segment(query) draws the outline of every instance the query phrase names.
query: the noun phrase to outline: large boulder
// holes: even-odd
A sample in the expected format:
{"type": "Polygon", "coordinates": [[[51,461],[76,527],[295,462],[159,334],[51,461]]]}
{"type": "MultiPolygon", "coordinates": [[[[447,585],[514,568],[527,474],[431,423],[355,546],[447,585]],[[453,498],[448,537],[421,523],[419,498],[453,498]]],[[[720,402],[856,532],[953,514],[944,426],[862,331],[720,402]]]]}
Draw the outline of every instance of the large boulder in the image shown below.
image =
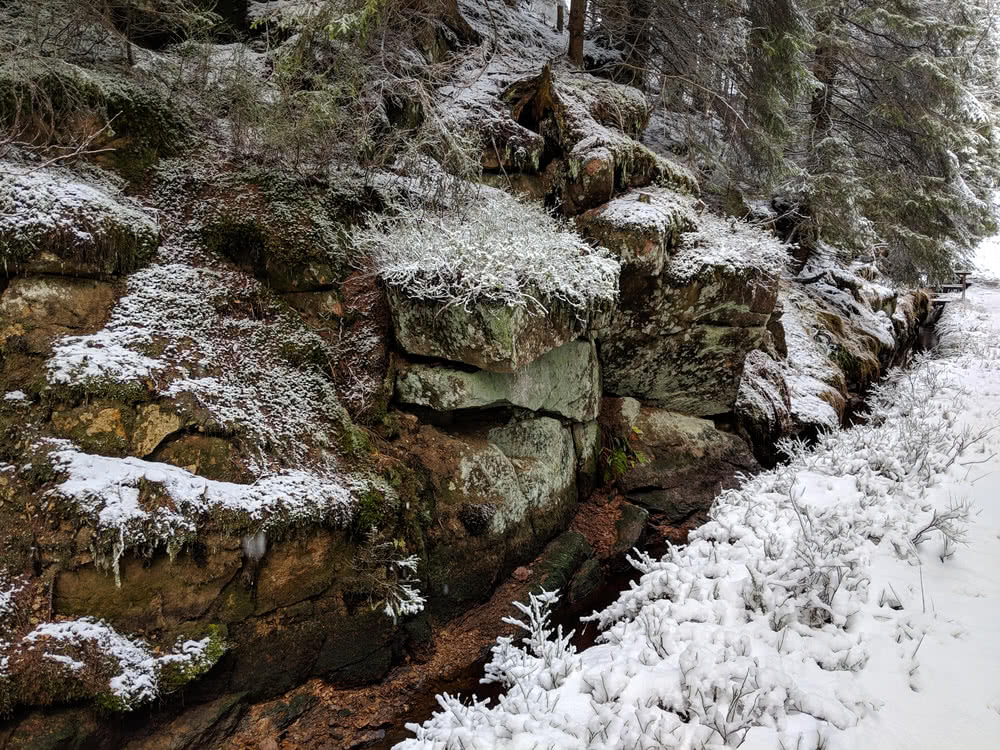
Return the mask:
{"type": "Polygon", "coordinates": [[[0,297],[0,346],[6,351],[21,351],[36,355],[48,355],[53,341],[61,335],[91,332],[103,324],[115,300],[115,290],[112,284],[101,281],[53,276],[31,275],[14,278],[0,297]]]}
{"type": "Polygon", "coordinates": [[[735,413],[739,429],[753,447],[756,458],[764,465],[773,466],[778,459],[773,446],[781,437],[790,433],[793,425],[791,398],[781,365],[762,350],[754,350],[748,354],[735,407],[735,413]]]}
{"type": "Polygon", "coordinates": [[[669,184],[686,191],[698,190],[696,179],[687,169],[651,151],[636,140],[645,128],[649,117],[648,106],[643,96],[633,88],[598,79],[554,73],[548,65],[538,75],[514,82],[503,95],[511,105],[511,116],[522,128],[544,136],[547,147],[544,156],[549,159],[544,169],[547,192],[558,198],[564,214],[574,215],[610,200],[616,192],[655,183],[669,184]]]}
{"type": "Polygon", "coordinates": [[[495,373],[481,370],[470,372],[447,366],[418,363],[405,363],[396,370],[396,399],[402,403],[428,407],[441,411],[509,405],[540,412],[550,412],[577,422],[585,422],[596,418],[599,410],[600,392],[600,373],[594,344],[587,341],[573,341],[552,350],[513,373],[495,373]]]}
{"type": "Polygon", "coordinates": [[[576,499],[576,459],[572,431],[553,418],[541,417],[452,433],[424,424],[403,438],[405,449],[428,476],[434,501],[434,523],[427,528],[429,606],[432,612],[452,614],[488,597],[501,574],[529,560],[550,538],[565,528],[576,499]]]}
{"type": "Polygon", "coordinates": [[[692,197],[668,189],[652,188],[647,190],[630,192],[576,217],[576,224],[581,233],[617,254],[622,263],[624,273],[655,276],[660,274],[670,256],[677,248],[682,232],[693,230],[696,224],[695,201],[692,197]]]}
{"type": "Polygon", "coordinates": [[[719,430],[711,421],[641,405],[631,399],[606,398],[603,403],[601,420],[611,434],[624,436],[637,459],[617,481],[628,500],[649,510],[671,525],[681,524],[696,513],[707,511],[719,491],[737,485],[739,472],[752,472],[757,466],[747,445],[735,435],[719,430]]]}
{"type": "Polygon", "coordinates": [[[410,354],[435,357],[463,363],[493,372],[510,373],[517,371],[549,351],[583,335],[588,327],[588,321],[569,308],[561,309],[552,306],[546,315],[524,306],[478,303],[468,308],[429,300],[415,299],[390,288],[389,295],[397,341],[410,354]]]}
{"type": "Polygon", "coordinates": [[[776,297],[776,278],[762,270],[706,265],[697,275],[685,279],[677,276],[631,277],[623,282],[623,300],[610,325],[598,334],[606,392],[629,396],[672,410],[695,415],[716,415],[730,412],[736,399],[745,355],[761,344],[776,297]]]}
{"type": "Polygon", "coordinates": [[[647,202],[629,196],[581,218],[581,227],[622,255],[621,300],[607,326],[597,332],[605,392],[630,397],[667,409],[696,416],[718,415],[733,411],[746,354],[761,344],[777,298],[778,275],[786,259],[785,247],[771,236],[742,222],[729,221],[704,213],[696,216],[692,202],[682,197],[659,191],[647,202]]]}

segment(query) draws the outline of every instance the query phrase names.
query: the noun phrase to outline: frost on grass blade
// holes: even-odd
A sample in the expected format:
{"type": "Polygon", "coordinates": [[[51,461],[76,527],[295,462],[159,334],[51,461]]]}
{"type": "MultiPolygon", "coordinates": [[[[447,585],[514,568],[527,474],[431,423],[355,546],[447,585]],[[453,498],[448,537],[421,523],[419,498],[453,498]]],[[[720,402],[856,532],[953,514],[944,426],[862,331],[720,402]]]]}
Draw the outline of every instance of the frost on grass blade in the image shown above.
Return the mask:
{"type": "Polygon", "coordinates": [[[411,207],[400,207],[396,216],[373,220],[368,227],[356,230],[354,237],[359,247],[371,256],[380,279],[412,298],[468,307],[477,303],[492,303],[529,308],[542,313],[551,303],[565,304],[583,318],[594,306],[615,301],[618,291],[619,263],[605,250],[588,246],[573,230],[547,213],[541,205],[519,200],[499,191],[485,189],[466,206],[440,212],[411,207]]]}

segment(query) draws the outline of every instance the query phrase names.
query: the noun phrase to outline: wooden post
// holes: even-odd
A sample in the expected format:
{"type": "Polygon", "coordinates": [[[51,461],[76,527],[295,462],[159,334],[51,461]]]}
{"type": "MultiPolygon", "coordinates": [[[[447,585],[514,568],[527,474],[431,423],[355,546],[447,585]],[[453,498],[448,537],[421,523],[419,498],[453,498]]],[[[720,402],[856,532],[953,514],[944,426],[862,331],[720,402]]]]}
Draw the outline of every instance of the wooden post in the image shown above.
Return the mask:
{"type": "Polygon", "coordinates": [[[968,283],[967,278],[970,273],[969,271],[959,271],[955,273],[958,277],[961,285],[962,291],[961,298],[963,302],[966,298],[966,291],[968,287],[968,283]]]}
{"type": "Polygon", "coordinates": [[[564,28],[564,6],[562,2],[558,2],[557,7],[557,32],[562,33],[564,28]]]}

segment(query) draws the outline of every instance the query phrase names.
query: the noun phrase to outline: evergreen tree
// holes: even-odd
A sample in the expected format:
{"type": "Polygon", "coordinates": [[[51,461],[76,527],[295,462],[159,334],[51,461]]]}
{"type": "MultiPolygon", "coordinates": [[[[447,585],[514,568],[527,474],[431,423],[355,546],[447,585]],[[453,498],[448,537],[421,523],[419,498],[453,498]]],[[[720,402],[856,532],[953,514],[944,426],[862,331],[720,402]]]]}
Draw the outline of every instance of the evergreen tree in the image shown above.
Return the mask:
{"type": "Polygon", "coordinates": [[[860,252],[879,251],[895,276],[915,280],[922,272],[934,277],[944,275],[982,239],[996,229],[991,195],[999,173],[995,101],[997,52],[993,3],[970,0],[832,0],[814,9],[812,71],[817,84],[809,105],[809,124],[800,144],[802,174],[792,185],[801,191],[809,218],[807,236],[860,252]]]}

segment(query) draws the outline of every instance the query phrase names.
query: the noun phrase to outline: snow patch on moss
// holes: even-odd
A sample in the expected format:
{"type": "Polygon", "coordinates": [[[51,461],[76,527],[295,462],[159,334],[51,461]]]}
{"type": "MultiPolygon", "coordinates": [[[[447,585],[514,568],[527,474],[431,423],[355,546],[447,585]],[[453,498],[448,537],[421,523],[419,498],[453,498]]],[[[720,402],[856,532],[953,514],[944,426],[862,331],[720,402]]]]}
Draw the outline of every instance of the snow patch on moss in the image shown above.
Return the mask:
{"type": "Polygon", "coordinates": [[[149,259],[158,243],[159,229],[156,218],[108,182],[90,181],[65,169],[50,167],[34,169],[7,161],[0,161],[0,256],[6,267],[25,262],[42,249],[51,249],[59,255],[97,264],[101,270],[111,273],[128,271],[149,259]]]}

